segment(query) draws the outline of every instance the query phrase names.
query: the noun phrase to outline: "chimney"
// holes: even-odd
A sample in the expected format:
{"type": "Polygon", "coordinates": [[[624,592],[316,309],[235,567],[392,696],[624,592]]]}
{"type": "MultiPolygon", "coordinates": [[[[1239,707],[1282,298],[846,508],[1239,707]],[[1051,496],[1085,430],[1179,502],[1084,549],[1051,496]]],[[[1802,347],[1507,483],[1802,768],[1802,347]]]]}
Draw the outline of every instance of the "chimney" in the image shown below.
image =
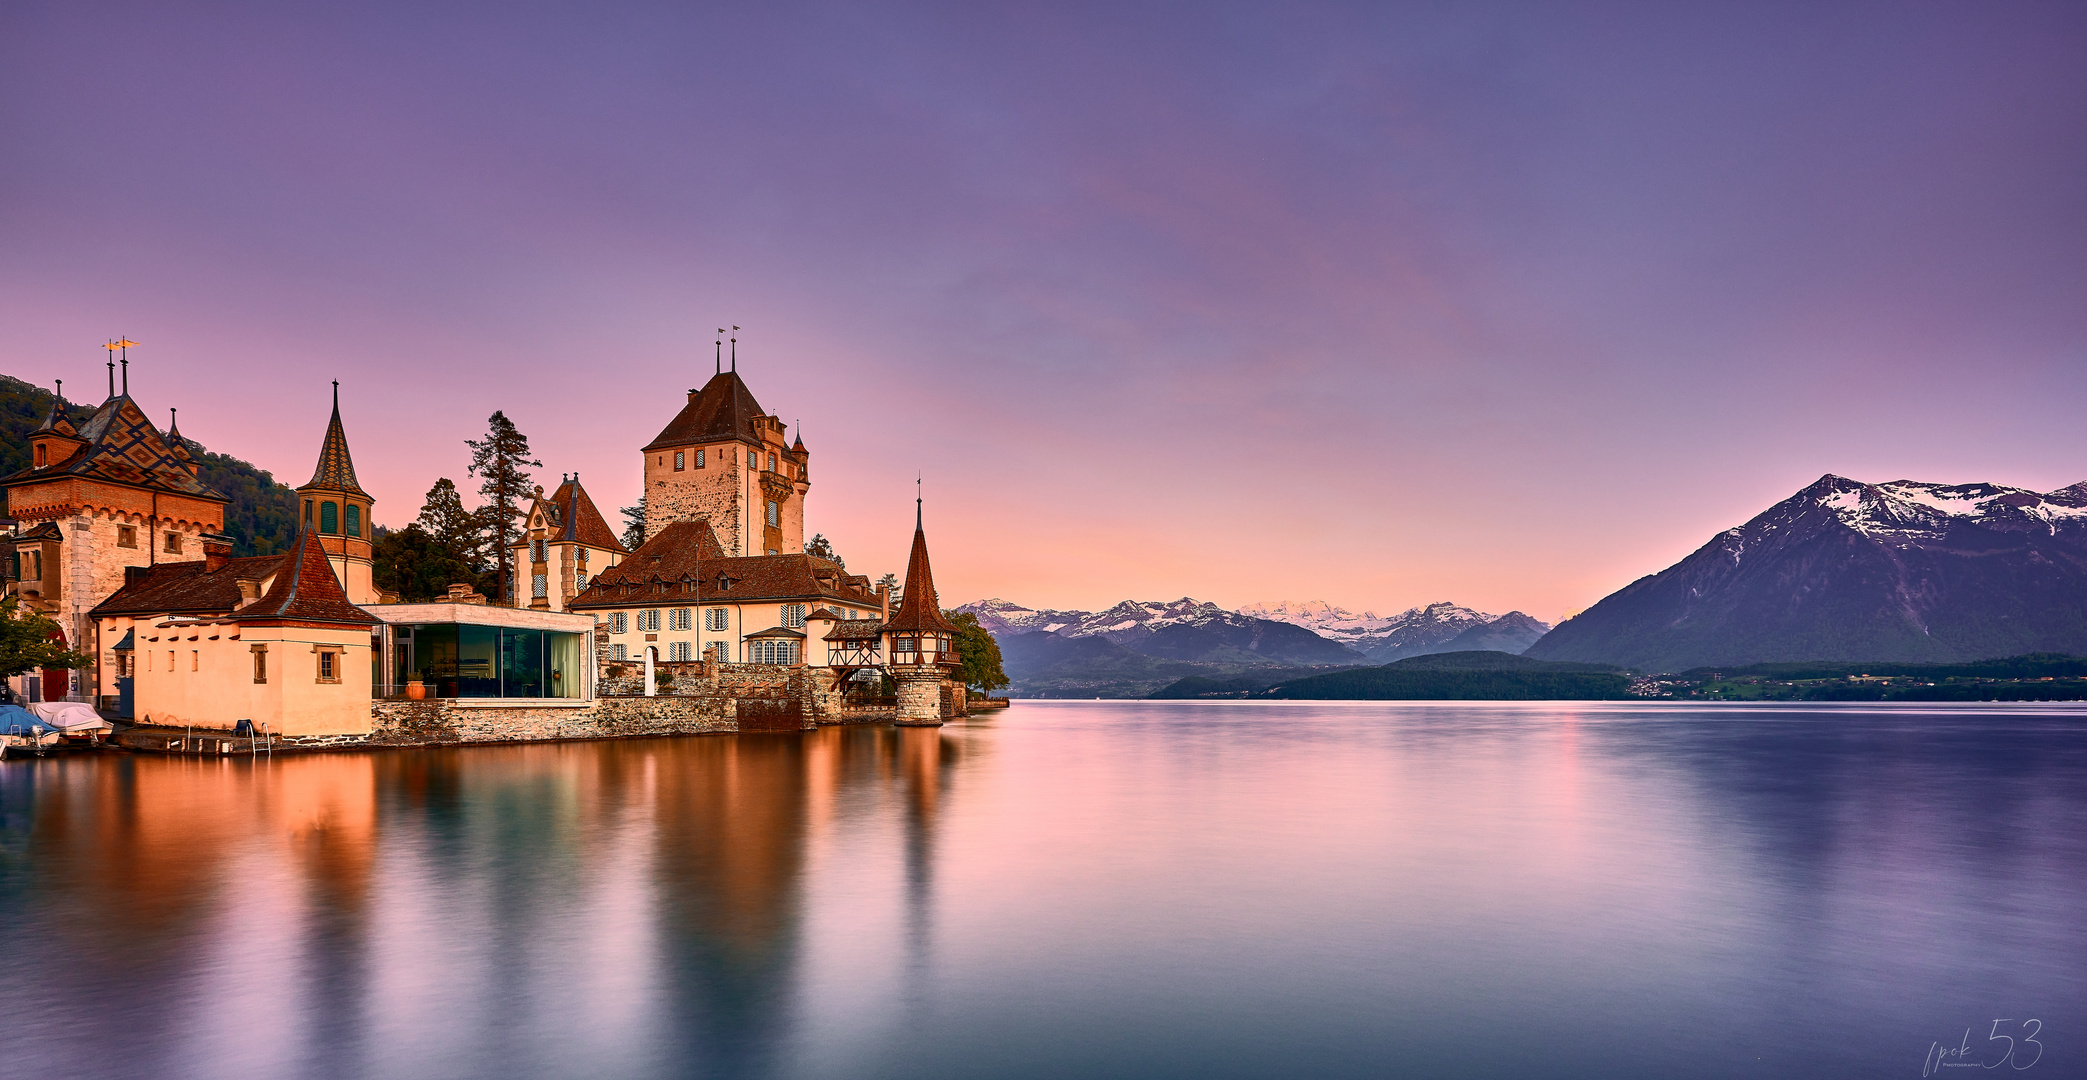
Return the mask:
{"type": "Polygon", "coordinates": [[[224,534],[204,533],[201,538],[206,573],[213,573],[223,568],[230,561],[233,542],[232,538],[224,534]]]}
{"type": "Polygon", "coordinates": [[[880,609],[880,621],[889,621],[890,615],[890,594],[889,586],[880,581],[876,588],[880,609]]]}

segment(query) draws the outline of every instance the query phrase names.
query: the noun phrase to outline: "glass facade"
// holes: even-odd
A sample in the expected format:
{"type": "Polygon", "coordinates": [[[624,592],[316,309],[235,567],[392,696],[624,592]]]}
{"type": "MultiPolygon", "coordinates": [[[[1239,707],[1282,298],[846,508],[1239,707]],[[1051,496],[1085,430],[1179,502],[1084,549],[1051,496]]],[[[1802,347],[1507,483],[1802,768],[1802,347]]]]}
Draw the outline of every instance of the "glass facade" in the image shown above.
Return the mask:
{"type": "Polygon", "coordinates": [[[578,698],[586,695],[582,634],[454,623],[396,624],[393,655],[397,685],[422,681],[429,697],[494,698],[578,698]]]}

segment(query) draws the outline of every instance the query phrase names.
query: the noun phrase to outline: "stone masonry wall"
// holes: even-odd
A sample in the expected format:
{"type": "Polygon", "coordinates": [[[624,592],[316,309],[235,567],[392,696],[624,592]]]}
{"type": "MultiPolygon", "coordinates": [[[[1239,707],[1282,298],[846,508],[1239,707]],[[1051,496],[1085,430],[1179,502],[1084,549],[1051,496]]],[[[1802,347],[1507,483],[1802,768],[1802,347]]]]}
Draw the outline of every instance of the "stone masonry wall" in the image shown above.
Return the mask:
{"type": "Polygon", "coordinates": [[[646,534],[651,537],[670,524],[707,518],[717,539],[728,555],[759,554],[745,550],[742,526],[747,519],[745,504],[749,482],[744,447],[731,442],[702,445],[707,461],[701,469],[694,465],[695,444],[684,448],[686,467],[680,471],[673,470],[673,448],[644,455],[646,534]]]}
{"type": "Polygon", "coordinates": [[[417,746],[493,742],[519,742],[727,732],[739,730],[737,722],[719,713],[712,702],[686,697],[608,697],[584,707],[458,706],[449,701],[379,701],[373,706],[373,730],[366,743],[373,746],[417,746]]]}

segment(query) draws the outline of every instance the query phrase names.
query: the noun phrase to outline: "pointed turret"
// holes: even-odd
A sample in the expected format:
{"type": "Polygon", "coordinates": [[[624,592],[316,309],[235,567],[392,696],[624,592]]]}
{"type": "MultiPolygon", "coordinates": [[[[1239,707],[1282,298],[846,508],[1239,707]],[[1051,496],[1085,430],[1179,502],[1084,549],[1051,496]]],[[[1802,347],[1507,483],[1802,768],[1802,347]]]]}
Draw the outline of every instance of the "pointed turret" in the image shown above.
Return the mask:
{"type": "Polygon", "coordinates": [[[182,463],[192,476],[200,475],[200,463],[196,459],[187,442],[179,433],[178,424],[178,409],[170,409],[170,425],[166,437],[170,455],[182,463]]]}
{"type": "Polygon", "coordinates": [[[78,438],[77,429],[68,418],[66,404],[62,392],[62,379],[57,384],[57,389],[53,396],[51,405],[40,425],[32,431],[32,435],[50,433],[73,438],[78,438]]]}
{"type": "Polygon", "coordinates": [[[373,524],[370,515],[374,499],[359,486],[340,414],[337,381],[333,383],[333,408],[312,479],[297,489],[301,501],[300,528],[313,535],[334,561],[336,571],[351,603],[363,604],[379,601],[373,581],[372,544],[369,535],[373,524]]]}
{"type": "Polygon", "coordinates": [[[371,498],[358,484],[338,405],[338,381],[334,385],[333,409],[312,479],[300,490],[313,489],[357,495],[366,500],[371,498]]]}
{"type": "Polygon", "coordinates": [[[923,529],[917,523],[903,589],[901,607],[886,624],[888,630],[903,632],[939,632],[943,634],[954,634],[957,628],[942,615],[933,583],[928,551],[923,529]]]}

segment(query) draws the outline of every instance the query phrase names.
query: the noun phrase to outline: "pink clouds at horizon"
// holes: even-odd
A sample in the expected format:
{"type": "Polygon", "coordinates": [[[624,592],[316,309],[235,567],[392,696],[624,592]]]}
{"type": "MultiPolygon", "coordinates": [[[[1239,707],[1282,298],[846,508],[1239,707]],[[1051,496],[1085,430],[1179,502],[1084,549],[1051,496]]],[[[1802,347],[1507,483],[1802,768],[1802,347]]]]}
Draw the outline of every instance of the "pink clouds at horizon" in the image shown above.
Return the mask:
{"type": "Polygon", "coordinates": [[[1555,619],[1676,558],[1824,473],[2054,488],[2087,478],[2087,443],[2074,416],[2087,378],[2087,209],[2083,209],[2087,18],[2040,6],[1759,12],[1676,6],[1381,11],[1373,7],[727,9],[379,6],[324,12],[15,5],[0,15],[0,372],[99,388],[102,340],[130,335],[134,393],[156,417],[178,406],[188,435],[299,483],[310,474],[335,377],[358,466],[384,523],[403,524],[437,475],[468,485],[463,444],[500,408],[533,439],[546,483],[576,470],[606,512],[637,497],[637,453],[711,371],[713,328],[741,324],[740,369],[763,406],[804,427],[814,478],[808,519],[859,571],[903,571],[915,473],[927,476],[928,526],[943,597],[1095,609],[1125,598],[1314,599],[1386,612],[1440,600],[1555,619]]]}

